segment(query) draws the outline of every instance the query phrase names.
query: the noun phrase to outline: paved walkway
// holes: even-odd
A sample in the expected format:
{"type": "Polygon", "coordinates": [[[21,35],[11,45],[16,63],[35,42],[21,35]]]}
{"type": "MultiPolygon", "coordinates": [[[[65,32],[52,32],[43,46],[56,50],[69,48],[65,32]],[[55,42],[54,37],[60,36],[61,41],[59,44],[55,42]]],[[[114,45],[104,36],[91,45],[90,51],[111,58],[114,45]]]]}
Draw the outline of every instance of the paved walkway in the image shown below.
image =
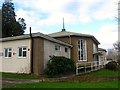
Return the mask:
{"type": "Polygon", "coordinates": [[[13,83],[17,84],[24,83],[33,83],[40,82],[40,80],[35,80],[23,79],[19,79],[7,78],[3,78],[1,79],[0,77],[0,82],[2,82],[2,84],[9,84],[13,83]]]}

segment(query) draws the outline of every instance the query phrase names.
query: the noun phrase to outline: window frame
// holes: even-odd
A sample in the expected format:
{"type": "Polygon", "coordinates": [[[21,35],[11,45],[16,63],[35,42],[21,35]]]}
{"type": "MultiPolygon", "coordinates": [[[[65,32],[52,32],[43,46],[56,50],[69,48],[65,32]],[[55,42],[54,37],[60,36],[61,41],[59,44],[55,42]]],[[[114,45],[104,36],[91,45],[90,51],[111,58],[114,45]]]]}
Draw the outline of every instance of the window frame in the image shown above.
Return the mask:
{"type": "Polygon", "coordinates": [[[68,49],[69,48],[65,47],[65,53],[68,53],[68,49]]]}
{"type": "Polygon", "coordinates": [[[54,47],[55,51],[61,51],[61,46],[59,45],[55,45],[55,49],[54,47]]]}
{"type": "Polygon", "coordinates": [[[93,53],[96,53],[97,51],[97,46],[94,42],[93,44],[93,53]]]}
{"type": "Polygon", "coordinates": [[[87,43],[85,39],[78,39],[78,61],[87,61],[87,43]],[[82,43],[83,42],[85,43],[82,43]],[[85,48],[82,48],[83,47],[85,48]],[[84,59],[81,59],[82,58],[84,59]]]}
{"type": "Polygon", "coordinates": [[[4,58],[12,58],[12,48],[4,48],[4,58]],[[9,57],[9,53],[11,53],[11,56],[9,57]],[[7,53],[6,53],[6,50],[7,50],[7,53]],[[10,50],[11,49],[11,50],[10,50]],[[7,55],[6,54],[7,54],[7,55]]]}
{"type": "Polygon", "coordinates": [[[27,58],[27,47],[25,46],[20,46],[22,47],[18,47],[18,58],[27,58]],[[20,50],[19,52],[20,48],[22,49],[21,53],[21,57],[20,54],[20,50]],[[26,56],[22,56],[24,55],[24,52],[26,52],[26,56]],[[25,50],[23,49],[26,48],[25,50]]]}

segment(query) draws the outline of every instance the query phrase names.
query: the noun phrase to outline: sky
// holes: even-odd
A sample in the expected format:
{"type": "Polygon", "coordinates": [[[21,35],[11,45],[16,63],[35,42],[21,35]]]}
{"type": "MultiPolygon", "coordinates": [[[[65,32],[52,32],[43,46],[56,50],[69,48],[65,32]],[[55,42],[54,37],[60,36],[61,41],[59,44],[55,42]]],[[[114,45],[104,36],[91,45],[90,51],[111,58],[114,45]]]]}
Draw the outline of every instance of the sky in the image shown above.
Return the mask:
{"type": "MultiPolygon", "coordinates": [[[[17,16],[16,19],[20,18],[24,18],[27,25],[27,28],[25,32],[27,35],[29,32],[29,27],[32,27],[32,33],[40,32],[44,34],[47,34],[61,31],[62,27],[63,17],[65,22],[65,27],[66,31],[81,33],[85,34],[89,34],[94,35],[97,40],[101,43],[99,46],[101,48],[108,49],[113,48],[113,43],[115,43],[118,39],[118,21],[116,18],[118,15],[118,1],[120,0],[12,0],[12,1],[14,4],[15,8],[15,12],[17,16]]],[[[2,6],[2,4],[4,1],[4,0],[0,0],[0,6],[2,6]]],[[[5,0],[7,1],[9,1],[10,0],[5,0]]]]}

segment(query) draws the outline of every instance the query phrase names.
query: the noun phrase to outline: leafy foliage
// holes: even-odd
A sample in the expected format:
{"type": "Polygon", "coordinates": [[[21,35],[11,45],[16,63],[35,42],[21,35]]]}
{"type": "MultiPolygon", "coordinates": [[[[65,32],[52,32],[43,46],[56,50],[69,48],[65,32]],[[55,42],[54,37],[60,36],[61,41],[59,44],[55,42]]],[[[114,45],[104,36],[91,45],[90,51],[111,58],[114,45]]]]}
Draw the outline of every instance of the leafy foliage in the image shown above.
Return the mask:
{"type": "Polygon", "coordinates": [[[2,6],[2,14],[1,12],[2,16],[2,37],[8,37],[22,35],[24,34],[24,31],[26,28],[25,20],[23,18],[19,18],[17,22],[16,20],[16,16],[15,13],[14,9],[15,11],[14,4],[13,3],[9,1],[10,2],[7,2],[5,1],[2,6]]]}
{"type": "Polygon", "coordinates": [[[63,57],[59,56],[55,56],[51,57],[51,58],[48,63],[47,66],[47,68],[45,70],[45,75],[46,73],[48,77],[54,77],[64,75],[69,74],[75,71],[75,68],[73,60],[63,57]]]}

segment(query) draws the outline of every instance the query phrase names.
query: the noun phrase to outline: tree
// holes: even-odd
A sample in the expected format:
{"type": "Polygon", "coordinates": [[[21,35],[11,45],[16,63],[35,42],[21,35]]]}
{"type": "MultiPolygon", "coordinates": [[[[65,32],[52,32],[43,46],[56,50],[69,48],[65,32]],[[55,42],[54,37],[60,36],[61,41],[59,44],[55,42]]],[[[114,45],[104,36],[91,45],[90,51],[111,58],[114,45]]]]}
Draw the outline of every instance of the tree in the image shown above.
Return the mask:
{"type": "Polygon", "coordinates": [[[120,51],[120,41],[118,41],[113,44],[114,48],[118,51],[120,51]]]}
{"type": "Polygon", "coordinates": [[[117,52],[118,56],[118,60],[117,60],[120,65],[120,41],[118,41],[113,44],[113,45],[115,49],[116,50],[117,50],[118,54],[117,52]]]}
{"type": "Polygon", "coordinates": [[[108,49],[107,59],[109,60],[116,61],[118,58],[118,54],[116,50],[114,49],[108,49]]]}
{"type": "Polygon", "coordinates": [[[2,6],[2,37],[8,37],[22,35],[24,34],[24,31],[26,28],[25,20],[23,18],[19,18],[17,22],[16,20],[16,16],[15,13],[14,9],[15,11],[14,4],[12,2],[7,0],[7,1],[4,2],[2,6]]]}

